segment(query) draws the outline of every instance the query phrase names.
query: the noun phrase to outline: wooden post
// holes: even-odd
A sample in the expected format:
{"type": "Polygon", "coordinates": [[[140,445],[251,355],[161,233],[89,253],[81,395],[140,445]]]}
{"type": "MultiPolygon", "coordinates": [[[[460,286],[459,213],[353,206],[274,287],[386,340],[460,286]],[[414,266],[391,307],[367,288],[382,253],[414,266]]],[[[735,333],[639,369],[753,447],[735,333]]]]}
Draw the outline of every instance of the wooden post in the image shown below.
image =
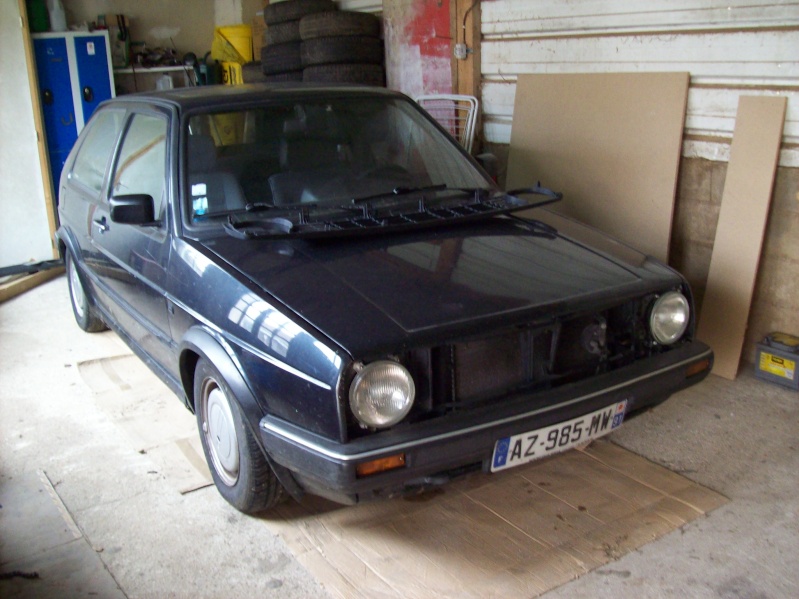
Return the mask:
{"type": "Polygon", "coordinates": [[[54,258],[58,258],[58,251],[54,241],[54,236],[57,226],[56,198],[50,171],[50,165],[43,119],[43,115],[32,43],[25,2],[24,0],[18,0],[18,5],[22,27],[22,35],[26,58],[26,64],[33,110],[34,123],[36,131],[41,174],[43,183],[45,206],[54,258]]]}
{"type": "MultiPolygon", "coordinates": [[[[453,93],[473,96],[480,99],[481,81],[481,9],[480,0],[451,0],[450,9],[451,19],[452,53],[453,93]],[[465,43],[467,48],[467,55],[465,59],[456,59],[454,50],[457,43],[465,43]]],[[[478,123],[476,133],[475,145],[479,147],[480,133],[480,119],[478,114],[478,123]]]]}

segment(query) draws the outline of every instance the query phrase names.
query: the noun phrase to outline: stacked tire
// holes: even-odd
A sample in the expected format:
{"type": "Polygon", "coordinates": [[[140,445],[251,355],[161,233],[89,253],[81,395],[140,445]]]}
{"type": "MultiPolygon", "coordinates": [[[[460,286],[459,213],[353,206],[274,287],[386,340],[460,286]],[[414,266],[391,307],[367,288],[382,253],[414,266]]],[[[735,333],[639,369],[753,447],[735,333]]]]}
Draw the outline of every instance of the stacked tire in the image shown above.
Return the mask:
{"type": "Polygon", "coordinates": [[[243,71],[244,82],[264,81],[279,82],[303,81],[355,83],[381,86],[385,84],[385,72],[383,66],[383,49],[378,18],[372,14],[337,10],[337,4],[331,0],[287,0],[264,6],[264,17],[267,27],[261,52],[260,74],[254,62],[243,71]]]}
{"type": "Polygon", "coordinates": [[[264,37],[264,46],[261,53],[261,67],[265,81],[303,81],[303,67],[301,55],[300,21],[303,17],[319,13],[336,11],[337,5],[331,0],[287,0],[283,2],[269,4],[264,7],[264,17],[267,27],[264,37]]]}
{"type": "Polygon", "coordinates": [[[379,36],[380,26],[378,18],[368,13],[339,11],[312,14],[302,18],[300,22],[299,30],[302,41],[301,48],[301,60],[304,68],[303,80],[307,82],[334,82],[364,84],[382,86],[385,82],[385,72],[383,66],[383,44],[379,36]]]}

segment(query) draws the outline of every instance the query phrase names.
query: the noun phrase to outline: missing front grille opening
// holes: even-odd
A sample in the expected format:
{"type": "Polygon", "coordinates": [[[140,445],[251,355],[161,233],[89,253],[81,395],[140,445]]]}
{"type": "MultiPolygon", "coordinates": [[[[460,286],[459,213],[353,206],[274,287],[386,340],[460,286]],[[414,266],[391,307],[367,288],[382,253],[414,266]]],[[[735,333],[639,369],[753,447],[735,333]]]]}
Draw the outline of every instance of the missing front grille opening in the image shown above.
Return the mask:
{"type": "Polygon", "coordinates": [[[454,385],[453,398],[460,402],[466,402],[492,395],[501,394],[509,389],[521,386],[532,380],[532,344],[529,332],[522,330],[514,330],[484,339],[459,343],[452,346],[454,385]]]}

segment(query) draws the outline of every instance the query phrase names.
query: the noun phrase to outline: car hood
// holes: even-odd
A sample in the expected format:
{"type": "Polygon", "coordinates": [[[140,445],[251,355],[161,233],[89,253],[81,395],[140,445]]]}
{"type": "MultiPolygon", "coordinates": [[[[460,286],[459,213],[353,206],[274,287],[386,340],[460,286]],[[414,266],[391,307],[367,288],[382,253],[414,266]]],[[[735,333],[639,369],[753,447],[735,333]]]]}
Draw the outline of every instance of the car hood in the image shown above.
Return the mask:
{"type": "Polygon", "coordinates": [[[678,276],[659,264],[602,235],[549,213],[549,219],[569,230],[569,235],[552,233],[518,219],[497,218],[468,225],[446,227],[413,233],[318,241],[301,240],[275,241],[218,237],[203,243],[208,249],[354,356],[365,357],[374,352],[396,351],[429,337],[431,344],[446,334],[450,336],[501,321],[515,321],[552,318],[555,314],[588,303],[635,293],[678,276]],[[604,247],[590,250],[575,235],[581,231],[604,247]]]}

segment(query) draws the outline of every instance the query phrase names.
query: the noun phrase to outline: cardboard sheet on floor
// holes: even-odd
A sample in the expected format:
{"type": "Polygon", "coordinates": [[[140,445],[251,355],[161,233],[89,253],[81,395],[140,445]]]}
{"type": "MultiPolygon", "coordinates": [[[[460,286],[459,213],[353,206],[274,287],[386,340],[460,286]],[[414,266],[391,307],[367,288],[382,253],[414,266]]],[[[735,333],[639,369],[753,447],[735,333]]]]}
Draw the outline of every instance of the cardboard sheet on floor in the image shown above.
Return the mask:
{"type": "Polygon", "coordinates": [[[211,476],[205,461],[194,417],[175,396],[147,367],[140,359],[130,354],[82,362],[77,365],[84,381],[93,392],[96,404],[130,437],[133,450],[148,454],[159,467],[165,478],[183,494],[212,484],[211,476]]]}
{"type": "Polygon", "coordinates": [[[296,556],[333,596],[345,598],[430,598],[535,597],[619,557],[726,503],[726,498],[604,440],[586,448],[494,475],[475,474],[423,496],[344,507],[311,497],[301,505],[291,502],[279,507],[276,515],[264,518],[271,530],[281,535],[296,556]]]}
{"type": "Polygon", "coordinates": [[[715,353],[714,373],[732,380],[737,376],[760,258],[771,199],[783,128],[787,99],[783,97],[753,97],[741,96],[739,103],[710,266],[707,285],[697,331],[698,338],[711,346],[715,353]]]}
{"type": "Polygon", "coordinates": [[[620,73],[616,74],[540,74],[520,75],[517,82],[506,189],[529,187],[540,181],[543,185],[564,193],[564,200],[552,207],[602,230],[659,259],[667,262],[668,256],[689,79],[688,73],[620,73]]]}

